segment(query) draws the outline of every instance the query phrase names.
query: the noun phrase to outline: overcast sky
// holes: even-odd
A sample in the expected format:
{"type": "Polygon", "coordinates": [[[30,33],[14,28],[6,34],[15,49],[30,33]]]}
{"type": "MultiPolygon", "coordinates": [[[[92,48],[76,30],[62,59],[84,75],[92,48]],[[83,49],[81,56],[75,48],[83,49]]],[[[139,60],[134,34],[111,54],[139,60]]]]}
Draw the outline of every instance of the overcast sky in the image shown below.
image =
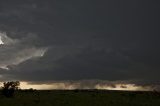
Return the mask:
{"type": "Polygon", "coordinates": [[[160,30],[159,32],[160,24],[160,2],[156,0],[85,0],[0,0],[0,37],[1,35],[0,44],[0,81],[15,80],[35,82],[63,81],[70,80],[74,81],[79,80],[94,80],[117,81],[133,81],[137,82],[155,84],[159,83],[160,69],[160,44],[159,40],[160,30]]]}

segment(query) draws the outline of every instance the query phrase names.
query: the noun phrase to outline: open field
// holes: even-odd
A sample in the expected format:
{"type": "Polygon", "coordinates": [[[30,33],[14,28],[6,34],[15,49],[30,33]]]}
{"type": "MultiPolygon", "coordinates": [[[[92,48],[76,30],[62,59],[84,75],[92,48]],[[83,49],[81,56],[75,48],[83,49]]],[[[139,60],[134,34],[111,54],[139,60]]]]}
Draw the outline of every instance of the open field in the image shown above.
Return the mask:
{"type": "Polygon", "coordinates": [[[117,91],[109,91],[89,90],[73,90],[71,91],[63,90],[41,91],[35,91],[29,90],[31,91],[25,90],[27,91],[18,91],[16,92],[14,97],[10,98],[8,98],[4,97],[1,93],[0,98],[0,106],[160,106],[160,93],[156,92],[137,92],[117,91]]]}

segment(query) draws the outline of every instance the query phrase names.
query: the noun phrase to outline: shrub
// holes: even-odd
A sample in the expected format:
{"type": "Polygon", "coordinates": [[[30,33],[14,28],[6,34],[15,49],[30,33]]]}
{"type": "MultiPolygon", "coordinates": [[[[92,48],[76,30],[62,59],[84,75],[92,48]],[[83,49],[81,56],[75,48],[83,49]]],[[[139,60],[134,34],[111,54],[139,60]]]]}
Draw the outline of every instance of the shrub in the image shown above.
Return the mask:
{"type": "Polygon", "coordinates": [[[3,85],[2,90],[2,94],[7,97],[13,97],[14,95],[15,90],[17,90],[20,85],[20,82],[18,81],[11,81],[9,82],[4,82],[3,85]]]}

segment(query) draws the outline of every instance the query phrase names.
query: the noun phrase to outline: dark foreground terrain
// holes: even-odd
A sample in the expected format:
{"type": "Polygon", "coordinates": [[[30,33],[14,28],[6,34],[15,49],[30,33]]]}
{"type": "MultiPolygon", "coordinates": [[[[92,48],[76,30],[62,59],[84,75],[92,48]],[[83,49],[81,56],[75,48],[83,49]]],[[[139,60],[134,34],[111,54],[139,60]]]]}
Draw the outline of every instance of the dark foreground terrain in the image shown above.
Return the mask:
{"type": "Polygon", "coordinates": [[[46,91],[38,91],[28,90],[25,90],[21,91],[17,91],[15,94],[15,96],[11,98],[7,98],[1,94],[0,97],[0,106],[160,106],[160,93],[156,92],[137,92],[117,91],[109,91],[89,90],[82,90],[64,91],[60,90],[46,91]]]}

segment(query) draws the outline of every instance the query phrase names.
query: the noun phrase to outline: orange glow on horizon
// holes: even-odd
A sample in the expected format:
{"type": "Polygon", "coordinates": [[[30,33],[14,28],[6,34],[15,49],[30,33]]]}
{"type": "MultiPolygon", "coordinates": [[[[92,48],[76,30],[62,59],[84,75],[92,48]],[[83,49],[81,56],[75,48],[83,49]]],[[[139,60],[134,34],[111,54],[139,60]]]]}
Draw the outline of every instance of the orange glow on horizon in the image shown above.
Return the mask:
{"type": "MultiPolygon", "coordinates": [[[[133,91],[150,91],[152,90],[151,87],[147,86],[148,87],[137,86],[134,84],[114,84],[114,87],[112,87],[106,84],[103,85],[101,84],[102,85],[98,84],[94,85],[94,88],[93,86],[91,87],[84,87],[82,88],[79,83],[71,83],[63,82],[59,82],[48,84],[31,84],[27,82],[20,82],[20,88],[23,89],[29,89],[31,88],[39,90],[53,90],[51,89],[56,90],[56,89],[59,90],[57,89],[62,90],[67,90],[82,89],[91,89],[106,90],[118,90],[133,91]]],[[[0,85],[1,86],[4,84],[2,83],[0,85]]]]}

